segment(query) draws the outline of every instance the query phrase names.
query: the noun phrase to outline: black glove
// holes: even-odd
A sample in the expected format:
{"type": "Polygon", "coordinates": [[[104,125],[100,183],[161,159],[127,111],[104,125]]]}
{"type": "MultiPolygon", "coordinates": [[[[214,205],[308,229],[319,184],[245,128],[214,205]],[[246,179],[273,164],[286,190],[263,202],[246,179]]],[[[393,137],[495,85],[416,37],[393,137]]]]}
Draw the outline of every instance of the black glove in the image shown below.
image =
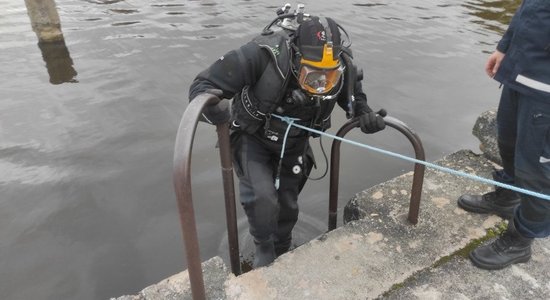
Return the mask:
{"type": "Polygon", "coordinates": [[[365,133],[370,134],[383,130],[385,127],[385,123],[383,118],[386,114],[386,111],[382,109],[378,113],[372,112],[374,111],[364,113],[359,116],[359,121],[361,130],[365,133]]]}
{"type": "MultiPolygon", "coordinates": [[[[222,124],[229,121],[231,115],[230,112],[230,106],[228,100],[222,100],[215,105],[210,105],[206,106],[203,110],[203,118],[209,123],[216,125],[222,124]]],[[[205,92],[214,95],[220,98],[222,97],[223,93],[220,89],[210,89],[205,92]]]]}

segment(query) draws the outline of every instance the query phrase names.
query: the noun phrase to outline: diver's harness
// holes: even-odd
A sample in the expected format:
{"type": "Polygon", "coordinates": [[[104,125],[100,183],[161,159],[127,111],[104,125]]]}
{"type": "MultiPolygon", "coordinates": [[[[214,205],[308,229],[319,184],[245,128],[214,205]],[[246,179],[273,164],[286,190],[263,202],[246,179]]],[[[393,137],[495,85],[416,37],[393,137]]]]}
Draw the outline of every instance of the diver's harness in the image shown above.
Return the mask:
{"type": "MultiPolygon", "coordinates": [[[[273,142],[282,143],[281,153],[276,175],[275,187],[279,189],[279,177],[285,150],[287,138],[307,138],[311,136],[318,137],[319,135],[293,126],[284,122],[281,118],[290,118],[292,122],[318,130],[324,131],[330,127],[330,116],[338,98],[342,92],[347,100],[346,114],[348,118],[353,118],[355,110],[354,85],[357,79],[357,68],[353,65],[350,47],[351,41],[345,29],[338,25],[339,29],[344,33],[348,41],[348,45],[343,45],[340,56],[344,65],[344,70],[336,91],[328,95],[306,95],[299,87],[281,95],[281,91],[286,92],[291,75],[297,77],[297,71],[294,63],[290,63],[293,59],[292,50],[295,55],[300,55],[297,47],[290,42],[290,37],[302,22],[311,18],[310,14],[304,14],[304,4],[298,4],[295,12],[289,13],[291,5],[287,4],[277,10],[277,17],[263,29],[261,36],[257,37],[254,41],[261,47],[268,50],[271,55],[271,61],[254,88],[251,95],[251,87],[247,85],[243,89],[239,98],[234,100],[242,102],[234,105],[234,117],[238,117],[239,122],[232,120],[233,129],[241,129],[252,134],[260,134],[265,138],[273,142]],[[285,115],[285,108],[290,106],[314,113],[312,119],[304,121],[300,117],[299,113],[293,116],[285,115]],[[284,30],[275,32],[271,29],[275,25],[284,30]],[[277,95],[275,99],[271,98],[266,99],[267,95],[277,95]],[[263,132],[257,132],[263,124],[263,132]],[[257,96],[261,96],[265,99],[259,100],[257,96]],[[281,84],[272,84],[278,80],[281,84]],[[260,95],[255,94],[256,90],[260,95]]],[[[328,172],[328,159],[320,138],[320,145],[327,167],[324,173],[320,177],[309,179],[317,180],[322,179],[328,172]]],[[[308,149],[304,148],[304,153],[308,149]]]]}

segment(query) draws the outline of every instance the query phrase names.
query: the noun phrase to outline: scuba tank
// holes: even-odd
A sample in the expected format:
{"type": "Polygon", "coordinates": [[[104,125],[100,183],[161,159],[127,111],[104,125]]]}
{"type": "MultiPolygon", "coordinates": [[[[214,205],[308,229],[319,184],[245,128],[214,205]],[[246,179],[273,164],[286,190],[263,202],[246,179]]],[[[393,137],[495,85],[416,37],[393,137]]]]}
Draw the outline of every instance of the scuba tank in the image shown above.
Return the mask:
{"type": "Polygon", "coordinates": [[[272,26],[276,25],[286,30],[295,31],[302,22],[306,19],[310,18],[309,14],[304,13],[305,9],[305,4],[297,4],[297,8],[294,12],[290,13],[291,5],[288,3],[281,8],[276,11],[277,17],[262,30],[262,35],[268,35],[274,33],[271,29],[272,26]]]}

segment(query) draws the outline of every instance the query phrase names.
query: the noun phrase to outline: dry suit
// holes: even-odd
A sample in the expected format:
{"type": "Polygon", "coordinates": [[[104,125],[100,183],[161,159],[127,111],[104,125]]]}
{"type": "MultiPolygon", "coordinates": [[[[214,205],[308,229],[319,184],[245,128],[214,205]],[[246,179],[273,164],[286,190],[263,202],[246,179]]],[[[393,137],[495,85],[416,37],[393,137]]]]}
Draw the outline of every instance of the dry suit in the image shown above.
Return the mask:
{"type": "MultiPolygon", "coordinates": [[[[285,252],[290,247],[292,230],[298,219],[298,196],[314,163],[308,140],[311,135],[307,131],[291,127],[285,143],[284,156],[280,158],[287,123],[280,120],[275,115],[297,118],[297,123],[320,130],[325,130],[330,127],[330,116],[336,102],[349,114],[360,114],[373,111],[367,106],[367,100],[359,80],[351,82],[345,76],[324,100],[315,100],[300,93],[293,68],[294,53],[291,45],[292,32],[280,31],[272,34],[259,36],[238,49],[228,52],[196,77],[190,88],[189,100],[211,89],[219,89],[224,92],[222,98],[233,99],[231,113],[231,143],[235,170],[239,180],[240,201],[247,215],[250,227],[250,232],[256,243],[273,240],[277,254],[285,252]],[[348,84],[352,84],[352,89],[355,99],[353,106],[350,105],[348,84]],[[276,185],[277,177],[279,182],[278,189],[276,185]]],[[[345,49],[348,54],[341,54],[350,56],[349,49],[345,49]]],[[[348,63],[347,68],[354,67],[348,63]]]]}

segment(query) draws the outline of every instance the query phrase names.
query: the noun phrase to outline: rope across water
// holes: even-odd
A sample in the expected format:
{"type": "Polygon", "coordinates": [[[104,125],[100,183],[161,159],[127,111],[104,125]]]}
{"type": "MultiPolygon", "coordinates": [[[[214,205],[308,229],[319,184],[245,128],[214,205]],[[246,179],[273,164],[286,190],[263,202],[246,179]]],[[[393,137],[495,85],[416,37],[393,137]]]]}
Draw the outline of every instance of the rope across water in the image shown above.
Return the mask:
{"type": "MultiPolygon", "coordinates": [[[[428,162],[403,155],[393,152],[368,145],[340,137],[314,129],[298,124],[293,122],[297,119],[273,114],[272,116],[276,117],[289,124],[287,130],[292,126],[334,139],[350,144],[367,149],[390,156],[402,159],[411,162],[421,164],[427,167],[455,175],[471,179],[477,181],[497,186],[515,191],[524,194],[550,201],[550,195],[543,194],[496,181],[444,167],[428,162]]],[[[283,143],[283,150],[286,140],[286,133],[285,135],[285,140],[283,143]]],[[[281,153],[282,158],[283,153],[281,153]]]]}

